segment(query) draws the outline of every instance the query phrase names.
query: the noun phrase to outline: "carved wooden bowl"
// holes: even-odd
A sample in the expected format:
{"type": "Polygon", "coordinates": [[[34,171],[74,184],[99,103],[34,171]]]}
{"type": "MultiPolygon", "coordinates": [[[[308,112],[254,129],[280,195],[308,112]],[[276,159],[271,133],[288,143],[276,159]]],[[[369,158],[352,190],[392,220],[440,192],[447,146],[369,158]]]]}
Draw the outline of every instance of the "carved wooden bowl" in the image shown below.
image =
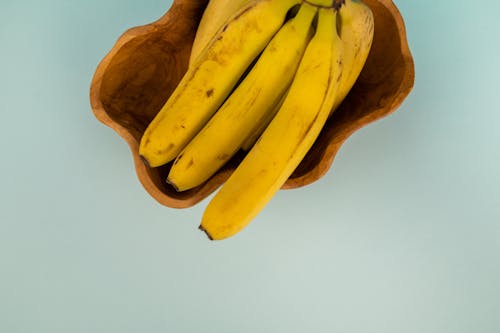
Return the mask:
{"type": "MultiPolygon", "coordinates": [[[[93,112],[100,121],[115,130],[130,146],[139,180],[150,195],[163,205],[176,208],[190,207],[205,198],[225,181],[243,157],[242,153],[236,156],[221,170],[204,184],[196,188],[183,192],[178,192],[165,182],[171,164],[156,168],[150,168],[143,163],[138,153],[140,139],[147,126],[164,104],[187,69],[190,52],[197,26],[208,0],[174,0],[173,4],[165,15],[151,24],[130,29],[123,34],[98,66],[91,85],[90,96],[93,112]]],[[[300,187],[316,181],[328,171],[338,150],[346,139],[358,129],[395,111],[412,89],[414,81],[414,64],[408,47],[403,19],[391,0],[363,0],[374,12],[375,29],[373,46],[365,66],[357,82],[345,100],[330,118],[319,137],[305,158],[283,187],[287,189],[300,187]]]]}

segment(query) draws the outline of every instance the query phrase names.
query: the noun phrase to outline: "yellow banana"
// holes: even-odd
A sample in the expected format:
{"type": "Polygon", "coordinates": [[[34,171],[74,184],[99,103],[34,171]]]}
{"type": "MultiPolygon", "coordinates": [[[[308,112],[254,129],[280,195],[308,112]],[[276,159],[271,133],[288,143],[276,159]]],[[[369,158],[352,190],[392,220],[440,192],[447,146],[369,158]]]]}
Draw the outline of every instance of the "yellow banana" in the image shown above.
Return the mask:
{"type": "Polygon", "coordinates": [[[273,106],[272,111],[267,114],[264,119],[261,120],[259,124],[257,124],[256,129],[242,143],[241,148],[244,151],[249,151],[264,131],[275,115],[281,107],[286,97],[288,90],[283,93],[283,94],[279,101],[273,106]]]}
{"type": "Polygon", "coordinates": [[[290,85],[294,76],[305,49],[313,33],[312,22],[317,11],[316,7],[305,4],[300,7],[298,14],[286,23],[269,43],[252,69],[227,100],[196,136],[189,142],[176,159],[168,176],[168,182],[174,186],[180,192],[198,186],[207,180],[235,154],[240,148],[245,139],[253,133],[272,111],[274,106],[290,85]]]}
{"type": "Polygon", "coordinates": [[[370,8],[362,2],[357,0],[346,0],[345,4],[340,8],[338,13],[339,17],[340,37],[344,43],[344,56],[343,60],[345,69],[339,87],[339,91],[333,110],[337,108],[347,95],[356,81],[364,66],[372,45],[374,30],[374,21],[373,14],[370,8]]]}
{"type": "Polygon", "coordinates": [[[262,51],[282,25],[290,8],[301,0],[260,0],[249,4],[223,26],[214,37],[208,46],[189,69],[163,107],[147,128],[140,142],[139,153],[152,167],[163,165],[174,159],[184,147],[205,124],[224,101],[247,68],[262,51]]]}
{"type": "Polygon", "coordinates": [[[212,38],[223,25],[244,6],[253,0],[210,0],[208,3],[206,8],[200,21],[192,47],[189,64],[191,66],[209,43],[212,38]]]}
{"type": "Polygon", "coordinates": [[[335,100],[338,83],[341,75],[343,46],[336,30],[336,10],[332,9],[320,8],[317,30],[306,50],[288,94],[281,108],[245,158],[209,203],[204,213],[200,227],[212,239],[222,239],[232,236],[244,228],[265,206],[293,172],[315,141],[328,117],[335,100]]]}
{"type": "MultiPolygon", "coordinates": [[[[372,45],[374,30],[374,23],[373,14],[370,8],[361,1],[355,0],[338,1],[337,3],[332,3],[332,0],[309,0],[310,3],[323,6],[330,6],[339,9],[337,19],[337,24],[341,27],[339,34],[344,44],[343,69],[343,74],[338,89],[338,93],[332,112],[336,109],[345,98],[354,84],[363,68],[372,45]]],[[[243,142],[242,149],[247,152],[253,145],[265,129],[274,115],[274,112],[271,117],[265,121],[257,132],[243,142]]]]}

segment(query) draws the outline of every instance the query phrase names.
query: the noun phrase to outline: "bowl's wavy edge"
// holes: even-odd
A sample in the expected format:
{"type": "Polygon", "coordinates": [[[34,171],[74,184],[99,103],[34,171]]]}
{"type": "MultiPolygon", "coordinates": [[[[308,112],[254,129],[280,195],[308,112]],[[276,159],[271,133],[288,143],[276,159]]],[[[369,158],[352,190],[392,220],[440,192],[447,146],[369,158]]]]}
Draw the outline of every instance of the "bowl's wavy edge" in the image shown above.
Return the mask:
{"type": "Polygon", "coordinates": [[[415,73],[414,62],[408,42],[404,20],[399,10],[392,0],[376,0],[389,10],[394,18],[400,34],[402,57],[405,64],[405,79],[401,81],[401,84],[390,105],[386,105],[373,111],[376,116],[366,116],[355,122],[343,129],[342,133],[329,143],[319,162],[310,171],[303,175],[298,177],[289,179],[281,189],[293,189],[305,186],[317,181],[324,176],[330,169],[337,154],[341,147],[350,136],[360,129],[395,112],[404,101],[410,93],[414,85],[415,73]],[[379,111],[384,110],[384,112],[379,111]]]}
{"type": "MultiPolygon", "coordinates": [[[[162,17],[152,23],[128,29],[119,37],[111,49],[98,65],[91,83],[90,95],[91,107],[96,118],[102,123],[112,129],[122,137],[128,144],[134,160],[135,170],[140,182],[149,195],[153,197],[160,204],[173,208],[187,208],[193,206],[206,198],[220,186],[231,175],[232,169],[219,172],[206,183],[199,188],[197,192],[190,196],[179,198],[169,196],[157,187],[149,175],[148,167],[143,163],[138,154],[138,143],[129,131],[109,116],[105,109],[99,96],[103,76],[111,61],[124,45],[136,37],[155,31],[155,27],[169,21],[175,10],[184,11],[184,6],[190,6],[185,4],[186,0],[174,0],[173,4],[162,17]]],[[[329,143],[319,163],[307,173],[301,176],[287,180],[281,189],[292,189],[308,185],[322,178],[328,171],[333,163],[335,157],[342,145],[354,132],[368,124],[393,113],[403,102],[413,88],[414,80],[414,65],[406,36],[406,31],[403,19],[398,9],[391,0],[376,0],[384,6],[393,14],[401,36],[402,55],[406,65],[406,74],[409,79],[403,81],[396,96],[389,107],[384,105],[384,113],[377,113],[376,117],[368,116],[344,129],[341,134],[329,143]]]]}
{"type": "MultiPolygon", "coordinates": [[[[183,0],[176,0],[162,17],[151,23],[144,25],[131,28],[125,31],[117,40],[111,49],[100,62],[97,67],[91,82],[90,93],[90,102],[93,113],[100,122],[112,129],[124,139],[128,145],[133,157],[136,174],[141,184],[148,193],[161,204],[167,206],[174,208],[183,208],[192,206],[204,198],[195,197],[177,198],[169,197],[159,189],[148,175],[147,167],[140,158],[137,152],[139,148],[138,143],[128,130],[110,117],[103,105],[99,95],[101,88],[103,76],[111,61],[115,55],[119,52],[122,47],[135,38],[149,33],[155,30],[157,26],[169,21],[175,10],[182,10],[183,0]]],[[[206,197],[209,193],[204,193],[206,197]]]]}

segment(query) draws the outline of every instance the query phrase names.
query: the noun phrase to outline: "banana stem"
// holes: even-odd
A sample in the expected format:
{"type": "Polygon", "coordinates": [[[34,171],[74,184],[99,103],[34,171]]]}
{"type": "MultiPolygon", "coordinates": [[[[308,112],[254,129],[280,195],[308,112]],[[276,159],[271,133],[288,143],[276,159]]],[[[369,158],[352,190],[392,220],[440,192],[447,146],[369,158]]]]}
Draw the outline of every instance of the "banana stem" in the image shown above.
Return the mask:
{"type": "Polygon", "coordinates": [[[343,4],[344,5],[345,4],[345,0],[333,0],[332,7],[336,9],[337,10],[341,8],[343,4]]]}

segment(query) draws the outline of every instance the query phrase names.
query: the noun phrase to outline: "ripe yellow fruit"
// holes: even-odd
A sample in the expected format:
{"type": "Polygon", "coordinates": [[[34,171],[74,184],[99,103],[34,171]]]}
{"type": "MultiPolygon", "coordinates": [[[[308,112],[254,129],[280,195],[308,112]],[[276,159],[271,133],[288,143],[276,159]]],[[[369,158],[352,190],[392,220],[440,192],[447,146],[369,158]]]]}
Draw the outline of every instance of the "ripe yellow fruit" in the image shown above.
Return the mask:
{"type": "Polygon", "coordinates": [[[337,34],[335,22],[337,13],[332,9],[320,9],[317,30],[306,50],[288,94],[278,112],[257,142],[234,172],[210,202],[205,211],[200,228],[212,239],[220,240],[231,236],[242,230],[264,207],[281,187],[298,165],[312,145],[319,134],[330,113],[334,103],[342,67],[343,44],[337,34]]]}
{"type": "Polygon", "coordinates": [[[287,22],[273,38],[249,73],[225,102],[198,134],[189,142],[176,159],[168,176],[168,182],[181,191],[195,187],[206,181],[238,151],[246,139],[252,135],[269,116],[282,95],[290,86],[305,49],[313,33],[312,22],[317,11],[316,7],[303,4],[295,17],[287,22]]]}
{"type": "Polygon", "coordinates": [[[208,46],[189,69],[166,103],[147,128],[140,142],[139,153],[152,167],[160,166],[174,159],[185,146],[200,130],[225,100],[247,68],[266,46],[274,35],[283,25],[288,10],[301,0],[260,0],[250,4],[229,22],[214,37],[208,46]]]}

